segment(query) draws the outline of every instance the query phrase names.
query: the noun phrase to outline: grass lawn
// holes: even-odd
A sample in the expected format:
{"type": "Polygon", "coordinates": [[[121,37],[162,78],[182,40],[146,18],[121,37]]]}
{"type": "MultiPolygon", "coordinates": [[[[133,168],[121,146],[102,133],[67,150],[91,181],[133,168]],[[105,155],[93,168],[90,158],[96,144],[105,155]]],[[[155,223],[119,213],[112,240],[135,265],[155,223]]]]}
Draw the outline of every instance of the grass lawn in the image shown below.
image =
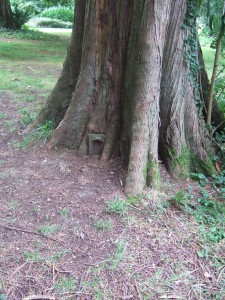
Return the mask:
{"type": "Polygon", "coordinates": [[[61,36],[63,36],[70,37],[72,30],[73,29],[68,29],[52,28],[38,28],[39,31],[42,32],[56,35],[61,36]]]}
{"type": "Polygon", "coordinates": [[[53,87],[61,70],[66,53],[67,46],[69,38],[63,35],[61,37],[48,35],[45,33],[37,33],[39,40],[35,40],[23,39],[23,37],[20,33],[10,36],[0,32],[0,88],[2,92],[10,92],[13,99],[19,102],[21,101],[30,102],[36,101],[39,97],[38,107],[42,104],[53,87]]]}
{"type": "MultiPolygon", "coordinates": [[[[210,48],[210,43],[211,43],[209,38],[203,37],[200,36],[200,42],[202,49],[204,59],[206,67],[209,77],[210,79],[212,72],[214,63],[215,53],[215,49],[210,48]]],[[[220,66],[225,65],[225,57],[224,59],[221,55],[220,57],[220,66]]],[[[224,75],[225,73],[223,72],[224,73],[220,75],[224,75]]]]}

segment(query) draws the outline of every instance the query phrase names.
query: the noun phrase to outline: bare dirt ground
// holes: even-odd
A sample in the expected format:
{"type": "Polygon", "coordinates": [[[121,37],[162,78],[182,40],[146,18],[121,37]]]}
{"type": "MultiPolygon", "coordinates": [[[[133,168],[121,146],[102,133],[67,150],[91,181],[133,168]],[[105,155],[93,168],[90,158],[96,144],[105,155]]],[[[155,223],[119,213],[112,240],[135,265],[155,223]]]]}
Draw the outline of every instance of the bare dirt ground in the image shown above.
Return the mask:
{"type": "MultiPolygon", "coordinates": [[[[0,120],[0,245],[0,283],[7,300],[58,299],[124,299],[225,299],[221,285],[224,279],[223,269],[219,269],[207,259],[200,259],[197,254],[199,248],[198,239],[198,227],[195,221],[177,209],[166,205],[171,193],[175,190],[188,188],[188,182],[179,182],[175,187],[162,167],[164,193],[160,194],[146,189],[145,197],[139,202],[115,211],[107,209],[109,201],[125,197],[123,193],[125,170],[118,160],[113,160],[107,164],[102,162],[96,157],[81,157],[74,151],[63,148],[47,151],[43,146],[27,149],[19,149],[18,144],[22,139],[22,128],[17,106],[10,93],[0,93],[0,112],[5,114],[0,120]],[[6,125],[7,120],[13,120],[15,128],[6,125]]],[[[220,255],[224,257],[224,245],[220,255]]]]}

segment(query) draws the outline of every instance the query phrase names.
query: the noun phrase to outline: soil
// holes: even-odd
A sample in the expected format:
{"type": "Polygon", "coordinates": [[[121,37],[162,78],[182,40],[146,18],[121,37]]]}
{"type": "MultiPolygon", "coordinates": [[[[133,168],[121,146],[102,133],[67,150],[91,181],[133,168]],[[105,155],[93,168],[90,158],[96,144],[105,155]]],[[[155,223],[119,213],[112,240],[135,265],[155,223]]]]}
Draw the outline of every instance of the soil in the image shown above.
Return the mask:
{"type": "MultiPolygon", "coordinates": [[[[128,213],[109,213],[107,206],[110,201],[117,198],[126,199],[123,193],[126,171],[120,161],[115,158],[107,163],[101,162],[98,157],[79,156],[75,151],[59,147],[48,152],[43,145],[24,149],[19,148],[19,143],[23,138],[23,127],[20,122],[21,117],[18,111],[18,105],[8,93],[0,93],[0,112],[8,116],[0,118],[0,188],[0,282],[7,300],[36,299],[168,299],[212,299],[218,293],[217,278],[214,270],[205,260],[199,260],[197,255],[196,224],[177,209],[164,210],[157,192],[146,190],[146,200],[131,206],[128,213]],[[101,230],[100,225],[96,225],[98,220],[111,223],[111,228],[101,230]],[[14,130],[5,124],[9,120],[13,120],[15,126],[14,130]],[[199,298],[199,288],[202,294],[199,298]]],[[[162,166],[163,183],[168,192],[162,196],[167,199],[174,186],[167,173],[162,166]]],[[[175,189],[186,188],[190,182],[180,181],[175,189]]]]}

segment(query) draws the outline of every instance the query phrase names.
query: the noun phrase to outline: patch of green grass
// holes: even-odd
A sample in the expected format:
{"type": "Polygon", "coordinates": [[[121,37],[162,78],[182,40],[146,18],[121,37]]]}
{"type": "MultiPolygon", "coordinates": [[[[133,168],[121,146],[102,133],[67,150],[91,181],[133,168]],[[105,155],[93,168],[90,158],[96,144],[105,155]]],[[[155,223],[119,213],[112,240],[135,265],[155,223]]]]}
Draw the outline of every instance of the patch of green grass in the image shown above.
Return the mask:
{"type": "MultiPolygon", "coordinates": [[[[212,41],[211,39],[205,36],[201,36],[200,34],[200,38],[199,38],[203,54],[203,56],[207,71],[209,76],[211,76],[213,68],[214,61],[215,55],[215,49],[210,48],[210,45],[212,41]]],[[[225,64],[225,57],[224,59],[221,55],[220,58],[220,64],[221,66],[225,64]]]]}
{"type": "Polygon", "coordinates": [[[54,130],[54,126],[55,126],[53,121],[46,121],[45,123],[41,125],[37,128],[31,133],[25,136],[21,142],[19,144],[19,148],[26,148],[29,146],[34,146],[40,143],[40,142],[45,143],[50,137],[54,130]]]}
{"type": "Polygon", "coordinates": [[[7,120],[9,121],[5,121],[4,124],[10,131],[10,132],[14,132],[16,129],[16,127],[13,121],[11,120],[7,120]]]}
{"type": "Polygon", "coordinates": [[[129,210],[128,203],[119,197],[117,195],[116,198],[108,202],[107,207],[106,209],[108,213],[115,213],[121,216],[124,216],[128,211],[129,210]]]}
{"type": "Polygon", "coordinates": [[[223,204],[215,199],[209,196],[206,190],[202,189],[202,196],[198,198],[198,204],[196,208],[192,213],[196,220],[199,224],[200,226],[200,230],[205,240],[208,240],[214,243],[218,243],[225,238],[225,208],[223,204]]]}
{"type": "Polygon", "coordinates": [[[127,197],[127,200],[126,200],[128,204],[136,206],[136,205],[140,204],[142,200],[142,196],[140,195],[139,195],[135,197],[127,197]]]}
{"type": "Polygon", "coordinates": [[[4,113],[0,113],[0,119],[6,119],[7,117],[8,116],[4,113]]]}
{"type": "Polygon", "coordinates": [[[115,269],[116,269],[118,265],[124,258],[127,247],[127,242],[124,240],[120,240],[118,243],[117,248],[114,255],[110,258],[109,257],[108,261],[110,265],[110,268],[114,270],[115,269]]]}
{"type": "Polygon", "coordinates": [[[60,214],[64,219],[65,221],[67,219],[69,211],[67,208],[63,208],[60,212],[60,214]]]}
{"type": "Polygon", "coordinates": [[[171,203],[172,203],[176,206],[180,207],[181,206],[185,207],[186,211],[188,207],[188,199],[184,191],[178,191],[175,196],[174,195],[171,199],[171,203]]]}
{"type": "Polygon", "coordinates": [[[65,51],[65,45],[62,44],[62,42],[56,43],[54,48],[47,42],[36,42],[36,43],[28,41],[22,41],[20,42],[11,40],[8,43],[4,41],[0,41],[0,51],[1,57],[0,61],[4,61],[9,60],[12,62],[18,61],[25,62],[33,61],[31,62],[44,62],[49,64],[54,63],[62,63],[62,54],[64,57],[65,51]]]}
{"type": "Polygon", "coordinates": [[[201,189],[201,196],[197,198],[197,203],[193,202],[194,197],[191,192],[191,189],[189,189],[189,193],[185,194],[183,191],[179,191],[171,200],[171,202],[180,208],[184,207],[185,211],[195,218],[195,219],[199,225],[200,238],[204,240],[204,244],[208,246],[202,250],[199,250],[198,253],[200,257],[208,256],[211,248],[220,242],[225,238],[225,207],[223,203],[216,199],[211,197],[205,189],[201,189]]]}
{"type": "Polygon", "coordinates": [[[42,259],[40,251],[41,250],[37,249],[33,251],[26,251],[24,254],[24,258],[25,256],[26,261],[37,262],[39,262],[43,260],[43,257],[42,259]]]}
{"type": "Polygon", "coordinates": [[[99,229],[105,231],[103,230],[107,230],[111,231],[112,230],[112,226],[111,221],[104,221],[103,219],[99,219],[98,221],[97,219],[94,225],[95,228],[99,229]]]}
{"type": "Polygon", "coordinates": [[[49,235],[54,233],[56,232],[58,228],[57,225],[53,224],[54,225],[49,225],[49,224],[47,225],[42,225],[38,230],[39,232],[45,235],[49,235]]]}
{"type": "Polygon", "coordinates": [[[0,70],[0,82],[1,82],[0,86],[2,91],[8,91],[13,92],[13,99],[17,100],[21,102],[23,101],[28,102],[32,102],[38,98],[32,94],[35,90],[42,91],[50,90],[54,85],[56,78],[52,76],[47,78],[43,76],[40,71],[39,76],[31,76],[28,74],[26,74],[26,68],[24,65],[24,71],[16,71],[12,72],[10,69],[0,70]]]}
{"type": "Polygon", "coordinates": [[[36,40],[43,41],[41,40],[48,41],[57,41],[58,39],[58,37],[54,35],[52,35],[38,31],[39,30],[20,29],[22,30],[11,30],[0,27],[0,37],[5,38],[11,38],[25,40],[36,40]]]}
{"type": "Polygon", "coordinates": [[[29,107],[25,107],[19,110],[19,111],[21,115],[21,119],[20,122],[25,126],[33,122],[36,117],[36,114],[31,112],[30,108],[29,107]]]}
{"type": "Polygon", "coordinates": [[[73,292],[77,290],[77,286],[75,280],[72,278],[63,277],[61,278],[56,282],[55,287],[59,293],[66,293],[73,292]]]}
{"type": "Polygon", "coordinates": [[[63,255],[68,252],[68,250],[65,250],[58,252],[53,255],[53,256],[49,258],[49,261],[51,261],[53,265],[56,265],[58,261],[62,259],[63,255]]]}

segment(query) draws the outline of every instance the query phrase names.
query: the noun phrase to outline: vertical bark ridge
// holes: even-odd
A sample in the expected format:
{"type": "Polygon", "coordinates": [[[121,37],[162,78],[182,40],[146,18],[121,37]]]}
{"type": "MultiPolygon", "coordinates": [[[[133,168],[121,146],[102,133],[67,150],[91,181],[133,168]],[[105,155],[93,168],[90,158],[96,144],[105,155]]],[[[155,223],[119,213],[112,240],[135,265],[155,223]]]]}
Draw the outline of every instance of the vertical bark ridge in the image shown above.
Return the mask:
{"type": "Polygon", "coordinates": [[[0,3],[0,26],[2,26],[8,28],[14,28],[13,19],[13,15],[9,0],[1,0],[0,3]]]}
{"type": "Polygon", "coordinates": [[[77,82],[74,93],[69,106],[63,119],[58,126],[55,131],[47,146],[50,149],[56,145],[61,143],[69,147],[77,149],[80,144],[83,138],[86,127],[88,122],[89,112],[89,106],[94,92],[95,86],[95,69],[96,51],[93,51],[93,46],[95,42],[96,35],[95,26],[94,27],[96,20],[95,15],[96,9],[95,2],[91,1],[87,2],[87,6],[85,20],[85,34],[83,38],[82,53],[79,76],[77,82]]]}
{"type": "Polygon", "coordinates": [[[134,75],[132,73],[132,80],[128,80],[133,86],[132,96],[129,94],[130,90],[130,86],[128,86],[128,97],[130,97],[130,101],[134,102],[134,117],[132,127],[132,135],[131,150],[129,160],[129,164],[125,190],[127,195],[138,195],[146,184],[147,174],[149,179],[155,187],[158,183],[158,136],[159,114],[159,106],[160,84],[161,73],[162,55],[164,44],[164,38],[163,33],[165,29],[162,20],[168,16],[166,15],[168,7],[157,1],[143,1],[140,5],[139,11],[140,13],[138,26],[134,19],[134,26],[138,29],[138,33],[134,37],[134,41],[131,41],[130,46],[135,49],[130,51],[136,68],[134,75]]]}

